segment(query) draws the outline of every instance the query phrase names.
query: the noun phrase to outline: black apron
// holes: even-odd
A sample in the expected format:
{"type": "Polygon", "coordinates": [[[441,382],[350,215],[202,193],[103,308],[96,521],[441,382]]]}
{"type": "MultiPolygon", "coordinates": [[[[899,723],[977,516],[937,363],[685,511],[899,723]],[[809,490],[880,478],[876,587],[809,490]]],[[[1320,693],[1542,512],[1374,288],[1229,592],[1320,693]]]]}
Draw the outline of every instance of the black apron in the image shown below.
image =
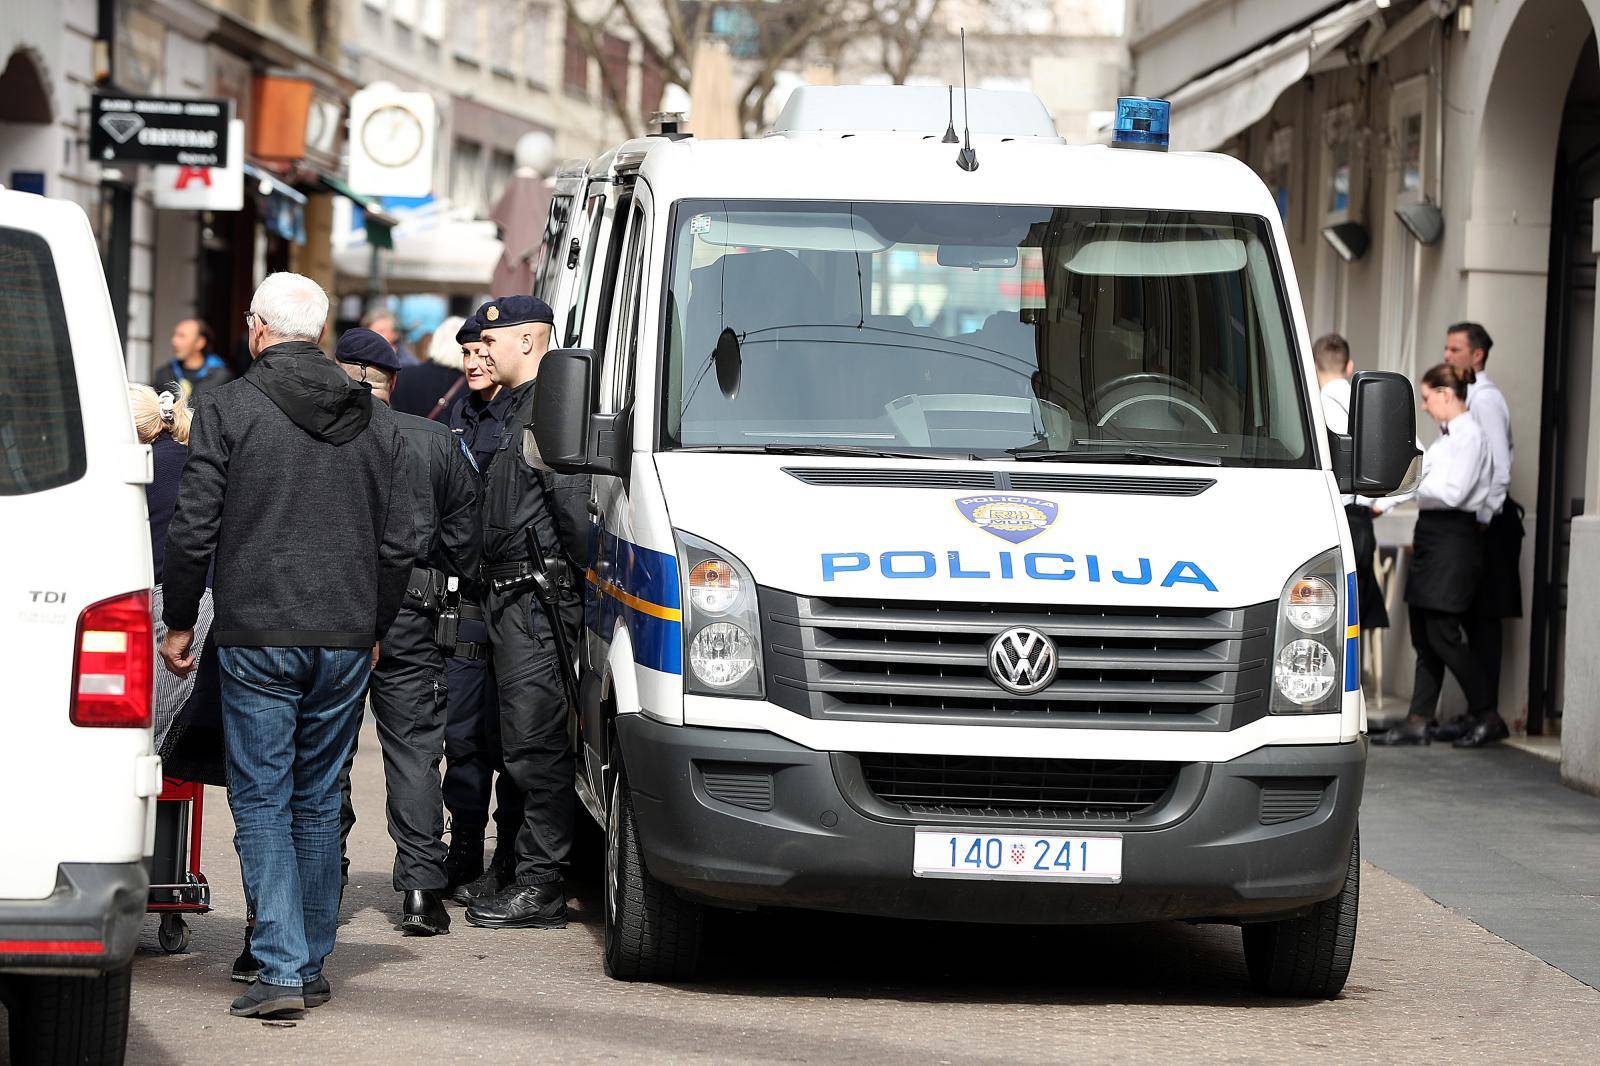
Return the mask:
{"type": "Polygon", "coordinates": [[[1414,607],[1454,614],[1464,614],[1477,593],[1484,562],[1484,537],[1473,513],[1456,510],[1421,510],[1416,523],[1413,538],[1413,552],[1405,596],[1406,602],[1414,607]]]}
{"type": "Polygon", "coordinates": [[[1520,577],[1520,555],[1524,529],[1523,524],[1524,508],[1509,497],[1489,524],[1484,537],[1485,564],[1469,613],[1475,617],[1501,619],[1522,617],[1522,593],[1520,577]]]}
{"type": "Polygon", "coordinates": [[[1360,628],[1365,631],[1387,628],[1390,622],[1382,589],[1376,578],[1375,571],[1377,544],[1370,506],[1363,504],[1350,504],[1345,508],[1357,573],[1357,595],[1360,628]]]}

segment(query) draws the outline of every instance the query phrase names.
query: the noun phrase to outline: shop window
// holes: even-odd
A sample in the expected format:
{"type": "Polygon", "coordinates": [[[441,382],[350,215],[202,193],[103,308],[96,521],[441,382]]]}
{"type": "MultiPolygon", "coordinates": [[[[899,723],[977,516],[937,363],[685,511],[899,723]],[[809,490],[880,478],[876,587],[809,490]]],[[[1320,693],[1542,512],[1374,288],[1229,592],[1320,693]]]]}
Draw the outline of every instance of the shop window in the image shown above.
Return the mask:
{"type": "Polygon", "coordinates": [[[545,7],[536,4],[528,7],[524,28],[523,51],[523,73],[529,82],[541,86],[547,84],[548,27],[549,13],[545,7]]]}
{"type": "Polygon", "coordinates": [[[588,65],[589,57],[582,40],[580,31],[570,17],[567,21],[564,45],[564,56],[563,87],[568,94],[580,97],[587,97],[589,92],[588,83],[588,65]]]}
{"type": "Polygon", "coordinates": [[[1292,194],[1294,127],[1284,127],[1273,132],[1268,141],[1263,177],[1273,197],[1283,224],[1288,228],[1292,194]]]}
{"type": "Polygon", "coordinates": [[[1354,185],[1353,131],[1353,113],[1349,104],[1332,110],[1326,117],[1324,127],[1325,163],[1324,167],[1325,185],[1325,213],[1332,219],[1343,220],[1348,218],[1351,210],[1354,185]]]}
{"type": "Polygon", "coordinates": [[[452,45],[458,59],[477,65],[482,61],[482,45],[481,41],[483,6],[481,2],[455,3],[451,24],[452,45]]]}

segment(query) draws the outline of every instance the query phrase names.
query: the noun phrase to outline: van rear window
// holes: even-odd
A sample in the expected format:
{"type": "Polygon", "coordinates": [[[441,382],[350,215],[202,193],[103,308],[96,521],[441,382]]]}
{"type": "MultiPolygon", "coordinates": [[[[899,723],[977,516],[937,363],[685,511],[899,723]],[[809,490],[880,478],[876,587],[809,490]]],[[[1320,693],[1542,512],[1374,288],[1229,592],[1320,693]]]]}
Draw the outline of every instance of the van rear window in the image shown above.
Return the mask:
{"type": "Polygon", "coordinates": [[[86,464],[81,412],[73,357],[54,263],[47,242],[37,234],[0,226],[0,496],[25,495],[65,485],[83,477],[86,464]]]}

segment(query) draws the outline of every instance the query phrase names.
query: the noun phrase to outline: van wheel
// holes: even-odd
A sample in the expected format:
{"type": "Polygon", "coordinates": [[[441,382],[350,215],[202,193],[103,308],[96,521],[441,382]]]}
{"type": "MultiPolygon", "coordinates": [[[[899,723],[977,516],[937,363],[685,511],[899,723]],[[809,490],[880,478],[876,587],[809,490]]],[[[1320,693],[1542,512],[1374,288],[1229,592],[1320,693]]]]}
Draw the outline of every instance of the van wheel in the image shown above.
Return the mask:
{"type": "Polygon", "coordinates": [[[122,1064],[127,1040],[132,964],[96,977],[62,976],[11,977],[10,1054],[17,1066],[52,1066],[70,1064],[122,1064]]]}
{"type": "Polygon", "coordinates": [[[681,898],[668,886],[654,878],[646,869],[625,773],[619,772],[613,787],[606,828],[604,959],[606,973],[615,980],[680,981],[692,979],[698,966],[702,935],[702,908],[681,898]]]}
{"type": "Polygon", "coordinates": [[[1302,917],[1243,926],[1243,944],[1251,983],[1262,993],[1276,996],[1314,998],[1334,998],[1343,990],[1353,961],[1357,925],[1360,873],[1359,833],[1351,846],[1345,882],[1337,896],[1318,904],[1302,917]]]}

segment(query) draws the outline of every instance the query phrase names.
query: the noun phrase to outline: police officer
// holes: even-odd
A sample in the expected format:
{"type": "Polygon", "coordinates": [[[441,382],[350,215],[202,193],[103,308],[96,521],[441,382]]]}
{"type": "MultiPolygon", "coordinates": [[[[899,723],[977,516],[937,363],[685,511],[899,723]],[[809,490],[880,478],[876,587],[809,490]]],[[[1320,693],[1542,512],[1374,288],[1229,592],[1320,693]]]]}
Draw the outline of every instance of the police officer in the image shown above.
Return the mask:
{"type": "Polygon", "coordinates": [[[384,757],[388,829],[397,849],[392,884],[404,897],[400,930],[413,936],[448,933],[450,921],[440,899],[447,882],[439,767],[444,751],[446,698],[445,645],[454,648],[454,594],[449,583],[474,576],[479,565],[478,478],[464,444],[441,423],[386,409],[401,363],[393,347],[374,331],[358,327],[341,336],[334,357],[352,378],[367,383],[383,405],[374,405],[374,416],[391,418],[407,448],[417,556],[400,613],[382,639],[369,694],[384,757]]]}
{"type": "Polygon", "coordinates": [[[516,840],[515,881],[493,897],[473,903],[465,912],[469,924],[492,927],[561,927],[567,923],[563,879],[573,832],[573,752],[569,741],[560,657],[574,646],[582,614],[575,583],[587,553],[589,477],[551,474],[532,467],[523,456],[523,440],[533,412],[535,376],[550,340],[554,319],[549,305],[529,295],[498,298],[482,310],[482,339],[495,382],[510,393],[510,409],[485,481],[483,509],[485,608],[499,693],[504,765],[525,796],[523,824],[516,840]],[[550,600],[560,628],[557,632],[535,592],[541,576],[560,590],[550,600]]]}
{"type": "MultiPolygon", "coordinates": [[[[476,582],[464,588],[456,654],[447,661],[448,701],[443,795],[451,826],[447,869],[452,897],[463,905],[495,895],[514,880],[515,839],[522,823],[522,794],[505,769],[501,755],[499,705],[479,589],[476,582]],[[496,797],[496,841],[493,858],[486,869],[483,859],[491,793],[496,797]]],[[[487,470],[495,452],[512,395],[493,381],[480,337],[481,321],[475,314],[466,319],[454,338],[461,349],[467,392],[449,408],[444,424],[457,434],[472,455],[480,474],[487,470]]]]}

